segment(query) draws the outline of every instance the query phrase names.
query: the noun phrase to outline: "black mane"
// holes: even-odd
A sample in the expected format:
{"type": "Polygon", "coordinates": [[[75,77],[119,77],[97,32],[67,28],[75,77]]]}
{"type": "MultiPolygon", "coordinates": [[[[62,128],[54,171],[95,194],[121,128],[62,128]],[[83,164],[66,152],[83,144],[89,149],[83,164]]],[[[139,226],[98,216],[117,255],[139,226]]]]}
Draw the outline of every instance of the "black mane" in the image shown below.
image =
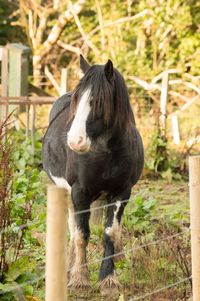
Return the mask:
{"type": "Polygon", "coordinates": [[[77,86],[74,91],[72,100],[71,105],[71,109],[72,115],[74,115],[78,101],[78,96],[82,93],[89,87],[93,87],[92,92],[92,111],[93,119],[97,118],[103,114],[104,122],[106,126],[112,124],[119,129],[124,130],[130,130],[131,124],[135,124],[134,116],[129,102],[129,97],[127,88],[124,79],[120,73],[114,68],[113,70],[114,72],[113,77],[109,82],[105,74],[103,65],[94,65],[88,70],[77,86]]]}

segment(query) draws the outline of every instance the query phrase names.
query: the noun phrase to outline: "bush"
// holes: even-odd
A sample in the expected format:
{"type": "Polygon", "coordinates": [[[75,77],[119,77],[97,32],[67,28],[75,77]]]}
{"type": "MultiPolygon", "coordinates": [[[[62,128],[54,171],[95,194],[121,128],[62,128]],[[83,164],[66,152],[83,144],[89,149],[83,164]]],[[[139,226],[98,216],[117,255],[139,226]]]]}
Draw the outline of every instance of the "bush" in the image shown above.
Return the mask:
{"type": "Polygon", "coordinates": [[[38,241],[34,237],[35,232],[40,231],[44,231],[45,210],[45,186],[44,173],[41,169],[41,136],[36,132],[35,141],[35,148],[34,152],[31,144],[31,140],[26,140],[24,131],[9,131],[9,137],[6,142],[3,133],[3,124],[0,129],[0,164],[1,168],[0,177],[0,216],[1,238],[0,257],[1,255],[0,270],[0,294],[3,293],[0,300],[22,300],[24,295],[32,295],[34,290],[32,284],[38,273],[38,262],[45,257],[41,255],[31,258],[34,248],[38,245],[38,241]],[[30,249],[33,251],[28,254],[24,251],[30,249]]]}

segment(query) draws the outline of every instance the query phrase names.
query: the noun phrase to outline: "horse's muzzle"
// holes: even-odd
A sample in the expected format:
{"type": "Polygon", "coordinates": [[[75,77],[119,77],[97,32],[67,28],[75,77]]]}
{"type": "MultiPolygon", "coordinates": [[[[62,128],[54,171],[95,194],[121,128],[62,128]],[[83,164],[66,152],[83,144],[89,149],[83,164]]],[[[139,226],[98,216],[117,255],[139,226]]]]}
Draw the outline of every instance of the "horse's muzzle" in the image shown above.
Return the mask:
{"type": "Polygon", "coordinates": [[[70,149],[78,153],[85,153],[89,151],[90,149],[91,143],[89,139],[87,138],[83,138],[83,136],[79,136],[78,139],[74,140],[70,139],[70,138],[69,136],[67,141],[69,148],[70,146],[70,149]]]}

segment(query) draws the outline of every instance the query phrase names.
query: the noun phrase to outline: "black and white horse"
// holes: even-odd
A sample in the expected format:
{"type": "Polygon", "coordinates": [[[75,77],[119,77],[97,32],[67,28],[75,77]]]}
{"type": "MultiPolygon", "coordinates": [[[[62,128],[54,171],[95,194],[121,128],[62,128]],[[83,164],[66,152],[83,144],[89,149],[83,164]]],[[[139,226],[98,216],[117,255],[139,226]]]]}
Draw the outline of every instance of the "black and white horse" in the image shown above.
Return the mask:
{"type": "Polygon", "coordinates": [[[106,215],[104,238],[104,257],[101,264],[99,278],[101,285],[106,288],[118,285],[114,269],[113,255],[117,252],[120,240],[122,214],[131,194],[131,189],[138,180],[142,171],[144,158],[142,140],[136,127],[133,113],[130,106],[128,92],[122,75],[114,68],[110,60],[104,65],[96,65],[90,66],[81,55],[80,65],[84,75],[73,92],[60,97],[54,104],[50,114],[50,123],[44,139],[43,148],[43,166],[48,175],[55,184],[68,190],[71,196],[71,204],[69,210],[69,224],[71,244],[71,264],[69,276],[69,286],[76,287],[84,287],[89,285],[89,277],[86,262],[86,248],[90,234],[89,224],[90,206],[103,192],[106,196],[107,202],[114,205],[108,207],[106,215]],[[75,213],[84,210],[82,214],[75,213]]]}

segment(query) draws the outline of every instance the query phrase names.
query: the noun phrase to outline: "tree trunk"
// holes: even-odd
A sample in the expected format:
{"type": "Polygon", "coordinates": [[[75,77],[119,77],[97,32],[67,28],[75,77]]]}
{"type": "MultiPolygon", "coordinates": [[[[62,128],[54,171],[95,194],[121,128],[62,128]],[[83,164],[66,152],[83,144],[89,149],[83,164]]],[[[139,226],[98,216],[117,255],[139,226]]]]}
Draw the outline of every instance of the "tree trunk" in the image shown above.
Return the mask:
{"type": "Polygon", "coordinates": [[[41,55],[36,53],[36,54],[33,55],[33,80],[34,78],[33,83],[33,85],[37,87],[40,85],[41,80],[42,62],[42,57],[41,55]]]}

